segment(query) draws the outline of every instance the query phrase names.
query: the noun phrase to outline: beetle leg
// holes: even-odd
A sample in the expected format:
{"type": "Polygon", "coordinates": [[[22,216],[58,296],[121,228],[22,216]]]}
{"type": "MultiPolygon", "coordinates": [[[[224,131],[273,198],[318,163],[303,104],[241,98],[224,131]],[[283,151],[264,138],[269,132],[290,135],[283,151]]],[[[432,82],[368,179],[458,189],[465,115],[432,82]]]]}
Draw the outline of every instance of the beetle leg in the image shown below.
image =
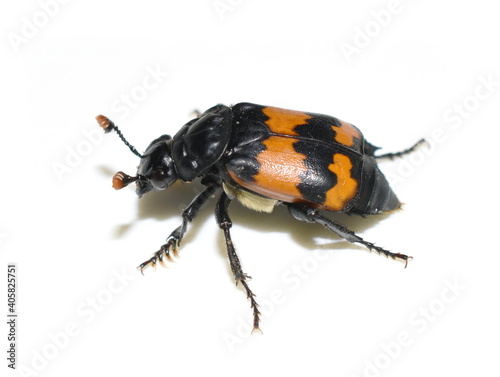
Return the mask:
{"type": "Polygon", "coordinates": [[[218,225],[224,232],[225,240],[231,270],[237,284],[240,282],[246,291],[247,297],[250,300],[254,318],[253,329],[252,331],[257,330],[261,331],[259,327],[260,317],[260,313],[258,309],[258,305],[255,299],[255,296],[248,286],[247,281],[252,278],[241,270],[242,268],[234,247],[230,234],[230,228],[233,226],[227,211],[230,201],[231,201],[224,191],[220,197],[217,203],[215,214],[218,225]]]}
{"type": "Polygon", "coordinates": [[[424,139],[421,139],[411,147],[399,152],[388,153],[376,156],[374,156],[376,160],[380,159],[390,158],[391,160],[397,157],[401,157],[414,151],[421,145],[428,142],[424,139]]]}
{"type": "Polygon", "coordinates": [[[349,229],[337,223],[332,220],[321,215],[318,210],[300,205],[292,204],[288,204],[288,208],[291,215],[296,219],[302,221],[321,224],[331,231],[335,233],[349,242],[362,244],[368,248],[395,260],[397,259],[405,262],[405,269],[407,266],[408,262],[413,257],[398,253],[393,253],[389,251],[364,240],[349,229]]]}
{"type": "Polygon", "coordinates": [[[176,257],[178,257],[178,253],[177,249],[181,242],[187,229],[188,224],[196,217],[203,206],[207,201],[219,188],[217,185],[210,185],[192,200],[188,207],[183,211],[182,216],[183,220],[181,225],[172,232],[166,240],[165,244],[161,246],[159,250],[155,252],[152,257],[138,266],[138,268],[142,273],[144,269],[150,266],[156,267],[157,260],[162,266],[166,267],[163,259],[166,257],[169,261],[173,261],[171,253],[176,257]]]}

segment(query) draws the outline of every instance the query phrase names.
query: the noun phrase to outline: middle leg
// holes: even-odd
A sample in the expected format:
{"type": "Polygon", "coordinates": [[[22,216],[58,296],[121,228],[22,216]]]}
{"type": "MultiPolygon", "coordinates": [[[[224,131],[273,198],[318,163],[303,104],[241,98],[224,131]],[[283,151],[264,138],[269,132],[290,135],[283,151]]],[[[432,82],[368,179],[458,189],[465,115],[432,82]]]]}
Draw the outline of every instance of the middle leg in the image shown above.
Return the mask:
{"type": "Polygon", "coordinates": [[[255,299],[255,296],[248,286],[247,281],[252,278],[243,272],[242,268],[231,238],[230,229],[233,226],[227,211],[230,201],[229,197],[223,191],[218,201],[215,212],[216,220],[219,226],[224,232],[226,247],[230,265],[236,284],[241,283],[245,290],[248,298],[250,300],[254,318],[253,329],[252,331],[257,330],[261,331],[259,327],[260,319],[260,313],[258,309],[258,305],[255,299]]]}

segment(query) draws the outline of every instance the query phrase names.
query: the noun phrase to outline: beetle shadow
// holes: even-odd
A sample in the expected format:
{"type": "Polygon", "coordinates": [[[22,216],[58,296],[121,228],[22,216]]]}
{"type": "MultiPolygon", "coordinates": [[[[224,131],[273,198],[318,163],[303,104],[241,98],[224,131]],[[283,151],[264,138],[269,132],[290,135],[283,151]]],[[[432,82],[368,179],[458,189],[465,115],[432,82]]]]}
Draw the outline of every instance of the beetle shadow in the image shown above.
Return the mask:
{"type": "MultiPolygon", "coordinates": [[[[301,222],[293,218],[289,213],[285,205],[278,205],[271,214],[256,212],[244,207],[234,199],[229,208],[229,214],[234,224],[252,229],[264,234],[278,233],[278,237],[290,237],[305,249],[338,250],[350,249],[355,250],[368,250],[364,246],[350,243],[322,226],[318,224],[301,222]],[[329,240],[326,242],[318,242],[318,240],[329,240]]],[[[165,229],[164,239],[182,222],[181,213],[197,195],[204,190],[204,186],[198,181],[191,183],[186,183],[178,181],[164,191],[147,193],[137,201],[138,212],[136,218],[125,224],[117,225],[115,232],[115,237],[120,238],[132,228],[136,222],[147,219],[155,219],[159,221],[174,218],[178,219],[178,224],[170,229],[165,229]]],[[[364,217],[356,215],[323,211],[324,215],[359,234],[366,230],[383,221],[393,213],[386,213],[364,217]]],[[[197,237],[200,228],[209,217],[213,218],[217,196],[207,201],[194,221],[189,224],[189,228],[183,240],[184,245],[197,237]]],[[[219,243],[221,255],[227,256],[222,236],[219,243]]],[[[106,167],[100,167],[102,174],[111,177],[113,172],[106,167]]],[[[214,231],[220,231],[214,220],[214,231]]],[[[123,189],[133,190],[136,186],[123,189]]],[[[239,240],[233,240],[237,244],[239,240]]],[[[134,194],[134,199],[138,198],[134,194]]]]}
{"type": "MultiPolygon", "coordinates": [[[[170,225],[173,228],[166,228],[165,233],[161,238],[166,239],[168,235],[182,223],[182,211],[189,205],[196,195],[202,192],[204,188],[201,184],[177,182],[164,191],[146,193],[143,197],[139,198],[135,197],[138,211],[135,219],[128,223],[118,226],[115,236],[120,237],[131,229],[136,222],[148,219],[154,219],[160,221],[171,219],[177,219],[178,224],[170,225]]],[[[209,200],[200,211],[198,216],[193,222],[189,224],[188,231],[183,239],[183,243],[189,242],[191,238],[205,222],[212,212],[205,207],[209,206],[215,200],[209,200]]]]}
{"type": "MultiPolygon", "coordinates": [[[[290,237],[297,243],[306,249],[337,250],[351,249],[356,250],[368,250],[365,246],[348,242],[341,237],[317,223],[308,223],[296,220],[290,215],[286,206],[282,205],[277,206],[271,214],[258,213],[258,214],[235,203],[231,212],[233,221],[263,233],[281,233],[277,236],[285,236],[290,237]]],[[[372,227],[389,217],[392,214],[388,213],[363,217],[358,215],[352,215],[344,213],[338,213],[322,211],[323,215],[360,235],[363,231],[372,227]]]]}
{"type": "MultiPolygon", "coordinates": [[[[173,229],[166,229],[165,238],[178,226],[182,224],[182,212],[191,202],[197,195],[203,191],[205,187],[198,182],[191,183],[177,182],[166,190],[158,192],[152,192],[145,195],[138,201],[138,219],[141,220],[153,218],[158,220],[177,219],[178,224],[175,224],[173,229]]],[[[183,239],[184,244],[195,238],[200,228],[207,220],[207,218],[212,216],[215,205],[216,198],[210,198],[202,207],[198,215],[188,226],[188,230],[183,239]]]]}
{"type": "MultiPolygon", "coordinates": [[[[365,246],[350,243],[322,226],[318,224],[301,222],[293,218],[289,213],[285,205],[278,205],[271,214],[256,212],[244,207],[235,200],[230,204],[229,213],[233,224],[255,230],[263,234],[263,238],[269,237],[269,233],[278,233],[275,237],[289,237],[304,248],[310,250],[316,249],[327,250],[367,250],[365,246]]],[[[118,226],[116,237],[120,237],[132,227],[136,221],[148,219],[165,220],[173,218],[178,220],[178,224],[170,229],[165,229],[165,234],[161,237],[165,238],[182,222],[181,213],[197,195],[203,191],[204,187],[198,181],[191,183],[176,182],[165,191],[147,193],[137,201],[138,211],[137,217],[129,223],[118,226]]],[[[392,213],[387,213],[365,217],[353,215],[323,211],[324,215],[359,234],[386,219],[392,213]]],[[[213,219],[216,201],[219,198],[215,197],[208,200],[202,208],[196,219],[191,223],[183,240],[184,245],[195,239],[202,225],[207,221],[209,217],[213,219]]],[[[227,254],[222,235],[218,243],[220,244],[219,251],[225,258],[227,254]]],[[[213,220],[214,232],[221,232],[217,226],[213,220]]],[[[238,246],[238,239],[233,240],[238,246]]]]}
{"type": "MultiPolygon", "coordinates": [[[[182,220],[181,215],[183,209],[187,207],[194,197],[204,189],[201,184],[192,184],[180,182],[176,182],[166,190],[158,192],[149,192],[139,199],[135,194],[135,184],[132,184],[128,187],[122,189],[122,191],[130,191],[124,200],[134,200],[137,204],[137,216],[128,222],[116,225],[114,232],[114,238],[120,238],[131,230],[137,222],[148,219],[165,220],[172,218],[178,218],[179,223],[176,227],[181,224],[182,220]]],[[[105,166],[98,167],[101,174],[102,174],[111,181],[114,171],[105,166]]],[[[196,220],[205,221],[208,214],[202,210],[196,220]]],[[[165,238],[176,228],[166,229],[165,238]]],[[[194,221],[190,228],[195,228],[198,221],[194,221]]],[[[188,239],[188,233],[184,239],[188,239]]]]}

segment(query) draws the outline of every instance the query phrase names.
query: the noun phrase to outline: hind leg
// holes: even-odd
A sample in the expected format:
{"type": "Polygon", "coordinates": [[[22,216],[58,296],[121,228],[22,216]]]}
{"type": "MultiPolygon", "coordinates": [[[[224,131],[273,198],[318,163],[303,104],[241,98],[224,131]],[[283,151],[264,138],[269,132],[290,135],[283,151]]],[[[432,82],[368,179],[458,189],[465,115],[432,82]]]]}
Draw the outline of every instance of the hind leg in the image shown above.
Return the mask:
{"type": "Polygon", "coordinates": [[[291,215],[297,220],[302,221],[321,224],[331,231],[335,233],[349,242],[354,243],[359,243],[365,246],[370,250],[373,250],[395,260],[400,260],[405,262],[405,269],[411,257],[404,254],[394,253],[375,245],[372,243],[364,240],[349,229],[321,215],[318,210],[301,205],[293,204],[288,204],[288,208],[291,215]]]}
{"type": "Polygon", "coordinates": [[[426,143],[426,139],[421,139],[411,147],[399,152],[388,153],[376,156],[374,156],[376,160],[380,159],[390,158],[391,160],[397,157],[401,157],[414,151],[420,146],[425,143],[426,143]]]}

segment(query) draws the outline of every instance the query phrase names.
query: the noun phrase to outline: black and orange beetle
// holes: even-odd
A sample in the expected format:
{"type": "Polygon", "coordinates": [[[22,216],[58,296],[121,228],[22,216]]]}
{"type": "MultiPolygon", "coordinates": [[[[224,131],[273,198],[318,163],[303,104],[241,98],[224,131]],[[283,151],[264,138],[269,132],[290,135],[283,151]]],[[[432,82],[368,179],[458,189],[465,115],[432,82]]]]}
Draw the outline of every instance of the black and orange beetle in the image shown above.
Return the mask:
{"type": "Polygon", "coordinates": [[[319,223],[349,242],[363,244],[369,249],[406,263],[411,257],[403,254],[393,253],[364,240],[352,231],[322,215],[319,210],[356,214],[364,216],[398,209],[401,204],[378,167],[377,160],[383,158],[393,158],[413,151],[424,139],[405,151],[375,156],[376,147],[367,142],[357,127],[330,116],[240,102],[233,106],[218,105],[209,109],[182,127],[174,137],[163,135],[153,141],[142,155],[126,141],[119,129],[107,118],[101,115],[95,118],[107,133],[114,129],[123,141],[141,160],[136,177],[118,171],[113,178],[113,188],[120,189],[135,181],[139,198],[147,192],[166,189],[179,179],[186,182],[199,178],[205,188],[182,213],[182,224],[170,234],[165,243],[153,256],[138,267],[141,271],[146,267],[171,258],[171,253],[175,255],[189,223],[194,219],[205,202],[214,195],[219,195],[215,211],[216,222],[224,233],[230,266],[236,282],[242,284],[253,309],[254,329],[259,329],[260,315],[255,297],[247,283],[249,276],[243,272],[230,235],[232,223],[228,214],[228,205],[235,198],[250,209],[271,213],[275,205],[284,204],[295,219],[311,223],[319,223]]]}

